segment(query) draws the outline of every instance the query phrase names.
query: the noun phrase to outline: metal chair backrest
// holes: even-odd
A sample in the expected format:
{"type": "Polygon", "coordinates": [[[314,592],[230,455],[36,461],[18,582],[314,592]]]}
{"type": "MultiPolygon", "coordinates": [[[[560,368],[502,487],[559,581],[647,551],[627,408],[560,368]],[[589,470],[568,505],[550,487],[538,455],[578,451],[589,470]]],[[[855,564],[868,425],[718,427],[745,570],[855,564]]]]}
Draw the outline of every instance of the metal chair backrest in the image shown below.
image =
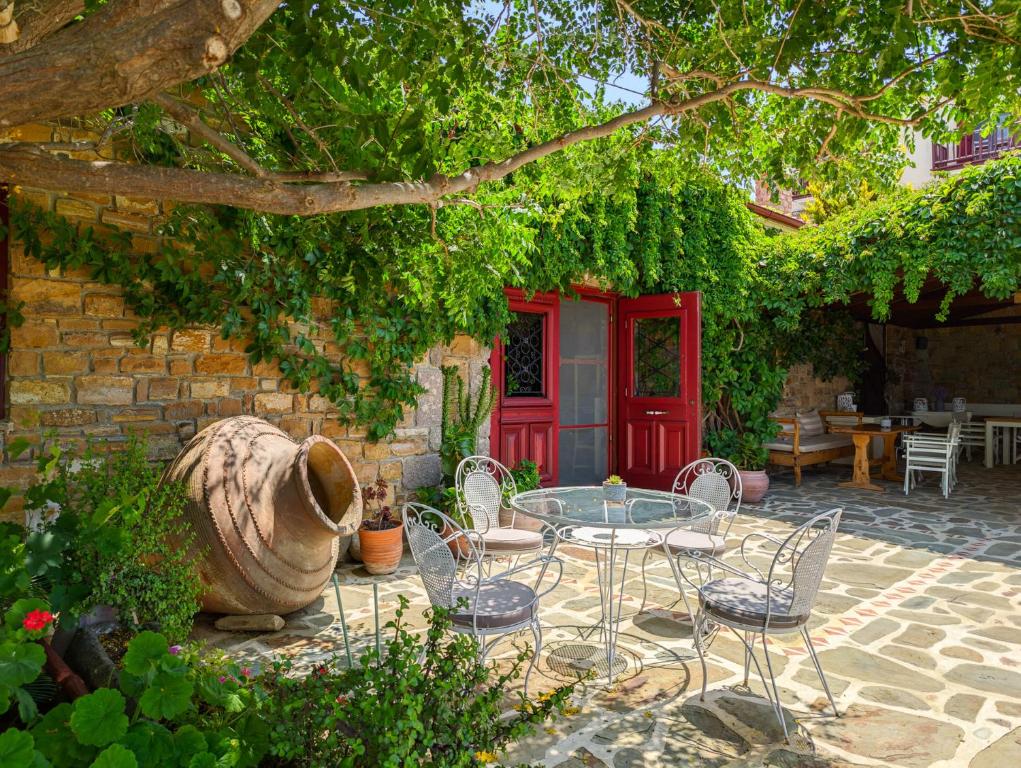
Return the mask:
{"type": "Polygon", "coordinates": [[[455,475],[455,486],[459,502],[471,517],[474,528],[485,530],[500,527],[500,513],[505,492],[512,496],[516,494],[516,484],[509,470],[502,464],[494,459],[484,456],[471,456],[462,460],[458,466],[455,475]],[[488,525],[484,525],[474,517],[480,513],[484,513],[488,521],[488,525]]]}
{"type": "Polygon", "coordinates": [[[452,607],[454,586],[459,583],[458,572],[467,566],[467,570],[472,570],[471,565],[477,566],[477,578],[482,579],[481,558],[478,549],[464,530],[448,516],[433,508],[423,504],[409,502],[404,505],[401,511],[404,528],[413,557],[432,605],[447,608],[452,607]]]}
{"type": "Polygon", "coordinates": [[[789,587],[792,592],[789,614],[793,616],[807,616],[814,606],[821,582],[836,535],[842,512],[839,508],[815,516],[797,529],[782,543],[775,553],[767,578],[770,590],[789,587]]]}
{"type": "Polygon", "coordinates": [[[723,521],[727,521],[724,536],[729,529],[740,508],[742,493],[742,482],[736,466],[728,460],[710,457],[696,460],[681,469],[673,483],[672,492],[687,495],[710,504],[714,510],[713,514],[695,523],[692,530],[716,536],[723,521]]]}

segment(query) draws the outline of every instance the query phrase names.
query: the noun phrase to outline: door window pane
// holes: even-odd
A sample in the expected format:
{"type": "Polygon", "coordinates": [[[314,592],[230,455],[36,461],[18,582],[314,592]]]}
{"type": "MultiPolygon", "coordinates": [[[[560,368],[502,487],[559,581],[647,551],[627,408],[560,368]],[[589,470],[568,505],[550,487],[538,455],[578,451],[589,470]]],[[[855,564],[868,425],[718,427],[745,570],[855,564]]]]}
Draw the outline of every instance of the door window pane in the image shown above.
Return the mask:
{"type": "Polygon", "coordinates": [[[561,426],[605,424],[608,420],[608,369],[609,357],[608,340],[609,308],[605,303],[586,301],[568,302],[561,303],[560,320],[559,410],[561,426]]]}
{"type": "Polygon", "coordinates": [[[508,327],[504,363],[505,397],[541,397],[545,395],[545,383],[543,379],[545,346],[544,342],[545,330],[544,315],[536,313],[514,313],[514,318],[508,327]]]}
{"type": "Polygon", "coordinates": [[[680,395],[680,317],[665,317],[661,318],[639,318],[634,321],[634,397],[676,397],[680,395]]]}
{"type": "Polygon", "coordinates": [[[560,431],[558,456],[559,460],[559,484],[564,486],[583,485],[599,485],[608,475],[608,450],[607,446],[608,428],[604,427],[566,429],[560,431]]]}

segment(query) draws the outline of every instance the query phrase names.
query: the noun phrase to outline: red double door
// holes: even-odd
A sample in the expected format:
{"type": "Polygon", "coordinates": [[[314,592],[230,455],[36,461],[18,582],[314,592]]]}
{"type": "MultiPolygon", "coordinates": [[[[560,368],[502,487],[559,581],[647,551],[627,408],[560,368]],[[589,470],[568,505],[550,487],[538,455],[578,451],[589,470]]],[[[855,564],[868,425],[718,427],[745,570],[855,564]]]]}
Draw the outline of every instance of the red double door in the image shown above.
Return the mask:
{"type": "Polygon", "coordinates": [[[633,487],[668,489],[680,468],[699,456],[701,445],[700,340],[700,295],[694,292],[651,295],[628,300],[607,294],[583,292],[577,301],[553,295],[535,296],[528,300],[519,293],[508,292],[515,319],[505,339],[497,340],[491,361],[498,397],[492,423],[491,452],[504,463],[514,467],[522,458],[537,462],[543,485],[596,485],[610,473],[620,474],[633,487]]]}

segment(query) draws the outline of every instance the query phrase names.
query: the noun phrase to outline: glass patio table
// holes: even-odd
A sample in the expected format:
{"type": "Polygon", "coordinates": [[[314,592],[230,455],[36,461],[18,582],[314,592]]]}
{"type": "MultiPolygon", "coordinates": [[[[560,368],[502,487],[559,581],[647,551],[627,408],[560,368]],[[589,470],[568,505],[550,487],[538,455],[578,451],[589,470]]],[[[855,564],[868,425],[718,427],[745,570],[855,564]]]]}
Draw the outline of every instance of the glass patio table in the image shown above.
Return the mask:
{"type": "Polygon", "coordinates": [[[612,685],[617,672],[617,641],[620,630],[620,612],[630,553],[660,547],[670,564],[681,595],[687,603],[678,568],[666,539],[671,531],[690,528],[699,521],[712,515],[715,511],[709,503],[674,492],[627,488],[623,501],[611,500],[601,486],[585,486],[538,489],[517,494],[509,502],[516,512],[548,524],[556,533],[551,555],[561,542],[594,550],[602,618],[598,626],[605,654],[608,684],[612,685]]]}

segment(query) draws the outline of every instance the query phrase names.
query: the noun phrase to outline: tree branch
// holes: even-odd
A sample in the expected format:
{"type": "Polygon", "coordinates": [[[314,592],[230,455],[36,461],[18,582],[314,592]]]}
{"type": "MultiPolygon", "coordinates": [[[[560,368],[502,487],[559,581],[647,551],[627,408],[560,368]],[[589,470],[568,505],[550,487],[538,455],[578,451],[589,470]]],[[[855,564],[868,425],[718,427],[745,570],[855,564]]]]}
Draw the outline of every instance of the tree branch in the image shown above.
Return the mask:
{"type": "Polygon", "coordinates": [[[434,204],[451,195],[463,196],[475,192],[480,184],[502,179],[512,172],[576,144],[610,136],[618,130],[664,116],[678,116],[727,99],[742,91],[756,91],[781,97],[822,101],[863,119],[903,126],[914,126],[923,118],[901,118],[866,112],[853,96],[825,89],[797,89],[755,80],[741,80],[679,102],[659,102],[618,116],[606,122],[572,131],[499,161],[493,161],[452,176],[437,174],[426,181],[351,184],[346,181],[292,186],[284,182],[301,180],[292,176],[281,177],[268,173],[261,178],[186,169],[131,165],[107,161],[84,161],[58,158],[26,143],[0,144],[0,176],[17,184],[79,192],[113,193],[164,200],[226,205],[288,215],[308,215],[365,209],[383,205],[434,204]]]}
{"type": "MultiPolygon", "coordinates": [[[[11,0],[9,7],[14,9],[13,18],[17,25],[16,33],[12,39],[4,41],[0,33],[0,55],[9,55],[26,50],[37,44],[41,39],[67,25],[84,11],[84,0],[16,0],[11,0]]],[[[3,14],[0,10],[0,27],[3,23],[3,14]]]]}
{"type": "Polygon", "coordinates": [[[229,57],[278,6],[278,0],[114,0],[79,23],[63,28],[23,51],[0,58],[0,128],[66,116],[78,116],[145,100],[167,89],[213,71],[229,57]]]}

